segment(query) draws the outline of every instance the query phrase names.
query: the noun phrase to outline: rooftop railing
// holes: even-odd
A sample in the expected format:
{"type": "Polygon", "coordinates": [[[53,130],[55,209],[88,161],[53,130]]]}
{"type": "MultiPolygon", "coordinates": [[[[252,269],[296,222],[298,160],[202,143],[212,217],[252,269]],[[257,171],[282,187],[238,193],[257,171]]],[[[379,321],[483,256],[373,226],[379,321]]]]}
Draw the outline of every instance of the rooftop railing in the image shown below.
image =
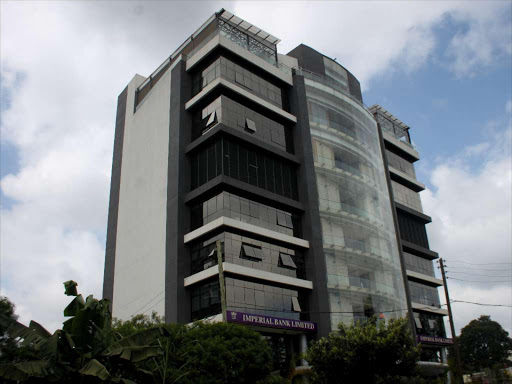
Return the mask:
{"type": "Polygon", "coordinates": [[[412,148],[415,147],[410,143],[409,139],[409,135],[406,129],[403,128],[399,125],[394,123],[381,114],[377,112],[376,118],[379,123],[383,131],[387,132],[400,141],[412,148]]]}
{"type": "Polygon", "coordinates": [[[180,55],[186,59],[190,58],[214,38],[220,34],[222,36],[286,73],[292,75],[292,69],[278,62],[277,55],[277,50],[275,45],[252,36],[229,22],[218,17],[216,17],[205,25],[197,36],[193,36],[188,39],[147,78],[137,89],[138,95],[137,104],[146,96],[150,88],[154,85],[161,75],[176,58],[180,55]]]}

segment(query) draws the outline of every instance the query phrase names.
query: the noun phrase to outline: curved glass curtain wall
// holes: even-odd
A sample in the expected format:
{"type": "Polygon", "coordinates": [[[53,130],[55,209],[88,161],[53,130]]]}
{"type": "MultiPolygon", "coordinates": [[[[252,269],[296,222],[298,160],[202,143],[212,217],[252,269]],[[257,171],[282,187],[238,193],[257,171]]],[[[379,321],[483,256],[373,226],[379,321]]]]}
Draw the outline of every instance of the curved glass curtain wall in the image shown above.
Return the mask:
{"type": "Polygon", "coordinates": [[[323,237],[323,249],[326,260],[331,322],[332,330],[337,329],[338,323],[342,322],[348,325],[371,316],[383,314],[386,319],[404,317],[407,310],[404,283],[402,276],[390,202],[376,122],[364,108],[350,97],[327,86],[309,79],[305,79],[316,177],[323,237]]]}

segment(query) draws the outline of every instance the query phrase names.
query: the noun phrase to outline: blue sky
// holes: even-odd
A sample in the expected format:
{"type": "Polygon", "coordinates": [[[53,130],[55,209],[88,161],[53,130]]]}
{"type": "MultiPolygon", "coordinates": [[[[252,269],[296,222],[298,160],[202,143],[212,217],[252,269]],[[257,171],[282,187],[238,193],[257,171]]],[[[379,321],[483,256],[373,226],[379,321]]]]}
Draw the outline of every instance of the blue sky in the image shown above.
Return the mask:
{"type": "MultiPolygon", "coordinates": [[[[411,127],[410,131],[411,137],[420,152],[421,162],[417,164],[418,176],[432,189],[428,175],[429,169],[440,160],[461,151],[468,146],[480,143],[488,134],[485,128],[486,123],[506,115],[505,106],[512,97],[512,74],[509,60],[504,59],[474,76],[459,78],[447,69],[440,65],[425,66],[422,70],[410,74],[398,73],[370,81],[371,85],[364,95],[364,100],[367,105],[380,104],[411,127]]],[[[478,158],[471,161],[470,166],[477,168],[482,164],[478,158]]],[[[435,54],[442,54],[442,50],[437,50],[435,54]]]]}
{"type": "MultiPolygon", "coordinates": [[[[63,319],[59,314],[66,303],[61,283],[71,278],[79,282],[81,291],[101,296],[105,235],[117,96],[135,73],[147,76],[215,11],[225,8],[281,38],[279,53],[286,53],[302,42],[335,59],[361,80],[366,105],[378,103],[411,127],[411,134],[422,158],[417,164],[418,179],[428,186],[422,197],[425,212],[434,218],[429,227],[430,246],[446,259],[453,276],[475,278],[462,272],[481,274],[480,283],[450,282],[451,295],[454,299],[512,305],[511,283],[493,283],[475,264],[485,263],[500,267],[503,280],[512,280],[511,227],[512,176],[511,143],[512,83],[512,1],[375,2],[273,2],[271,13],[266,2],[73,2],[0,2],[1,125],[0,158],[1,224],[0,294],[9,296],[16,304],[22,321],[37,320],[55,330],[63,319]]],[[[511,309],[455,304],[454,309],[457,329],[482,314],[489,314],[511,332],[512,328],[511,309]]]]}

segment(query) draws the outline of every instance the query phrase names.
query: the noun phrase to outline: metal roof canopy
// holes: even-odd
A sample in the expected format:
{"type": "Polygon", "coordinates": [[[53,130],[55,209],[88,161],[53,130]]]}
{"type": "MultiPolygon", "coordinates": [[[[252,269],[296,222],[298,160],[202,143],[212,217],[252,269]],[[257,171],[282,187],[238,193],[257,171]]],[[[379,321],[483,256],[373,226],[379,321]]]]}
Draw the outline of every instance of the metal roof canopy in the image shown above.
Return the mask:
{"type": "Polygon", "coordinates": [[[224,20],[229,22],[235,25],[243,30],[247,31],[265,41],[269,43],[274,45],[278,44],[281,40],[274,36],[255,26],[235,15],[225,10],[223,10],[219,17],[224,20]]]}
{"type": "Polygon", "coordinates": [[[381,113],[394,123],[395,123],[400,126],[404,129],[408,130],[411,128],[405,124],[404,123],[381,106],[377,104],[375,104],[368,109],[372,111],[374,110],[377,111],[381,113]]]}

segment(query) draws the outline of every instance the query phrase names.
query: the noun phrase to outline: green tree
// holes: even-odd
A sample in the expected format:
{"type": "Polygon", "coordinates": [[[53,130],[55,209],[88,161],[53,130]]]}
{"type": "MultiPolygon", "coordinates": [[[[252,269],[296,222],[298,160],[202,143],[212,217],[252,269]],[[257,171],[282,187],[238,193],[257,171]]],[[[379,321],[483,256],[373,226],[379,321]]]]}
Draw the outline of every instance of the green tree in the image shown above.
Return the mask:
{"type": "Polygon", "coordinates": [[[15,307],[13,303],[6,297],[1,296],[0,299],[0,363],[4,362],[8,362],[14,360],[20,350],[18,344],[7,332],[8,327],[14,322],[17,321],[18,317],[15,313],[15,307]]]}
{"type": "Polygon", "coordinates": [[[22,345],[29,345],[35,350],[37,360],[13,361],[0,365],[0,376],[6,380],[36,382],[83,383],[108,382],[129,384],[134,382],[129,379],[136,379],[146,382],[148,373],[137,368],[135,364],[162,353],[160,346],[155,342],[167,332],[164,328],[154,328],[135,333],[127,337],[120,338],[112,331],[108,300],[97,300],[90,296],[84,301],[83,297],[77,293],[75,281],[64,282],[66,295],[75,297],[64,311],[64,315],[71,318],[64,322],[62,330],[58,330],[52,335],[39,324],[33,321],[27,327],[13,319],[5,331],[14,339],[19,339],[22,345]]]}
{"type": "Polygon", "coordinates": [[[136,364],[142,369],[153,374],[154,383],[178,383],[182,382],[186,376],[192,373],[192,369],[189,367],[192,358],[188,347],[190,344],[196,342],[188,337],[188,333],[189,327],[179,324],[166,324],[162,317],[158,316],[154,311],[151,316],[140,314],[134,316],[128,320],[124,320],[113,319],[112,327],[114,332],[122,337],[126,337],[141,331],[157,327],[161,327],[166,329],[166,334],[158,338],[157,343],[162,351],[160,355],[136,364]]]}
{"type": "Polygon", "coordinates": [[[491,369],[498,365],[502,367],[508,362],[507,358],[512,350],[512,340],[499,323],[491,320],[489,316],[482,315],[479,319],[472,320],[469,324],[462,328],[461,333],[458,339],[460,353],[464,371],[469,373],[474,372],[480,372],[486,369],[491,369]]]}
{"type": "Polygon", "coordinates": [[[10,362],[16,362],[33,359],[37,356],[34,349],[31,345],[22,345],[16,338],[11,336],[7,331],[11,325],[17,322],[18,317],[15,313],[15,305],[6,297],[0,297],[0,364],[10,362]]]}
{"type": "MultiPolygon", "coordinates": [[[[169,333],[158,339],[164,353],[142,363],[143,369],[153,372],[157,382],[164,383],[208,384],[219,383],[254,383],[264,380],[275,380],[270,382],[282,382],[281,378],[269,377],[272,359],[270,345],[256,332],[251,330],[244,326],[227,323],[217,323],[213,324],[197,322],[192,325],[166,324],[162,325],[169,333]]],[[[114,331],[126,336],[134,332],[154,327],[162,322],[161,318],[154,314],[150,317],[146,315],[138,315],[127,321],[115,320],[113,326],[114,331]]]]}
{"type": "Polygon", "coordinates": [[[189,330],[187,336],[189,343],[188,350],[191,358],[189,367],[193,373],[185,377],[184,383],[205,384],[255,383],[266,378],[271,372],[271,349],[267,343],[260,334],[244,326],[227,323],[218,323],[212,324],[196,323],[189,330]]]}
{"type": "Polygon", "coordinates": [[[327,338],[322,338],[312,343],[306,357],[312,367],[314,382],[321,383],[387,383],[412,382],[417,374],[417,362],[419,358],[420,349],[414,345],[410,332],[409,324],[406,319],[392,320],[387,324],[374,318],[354,326],[338,325],[339,331],[331,333],[327,338]]]}

